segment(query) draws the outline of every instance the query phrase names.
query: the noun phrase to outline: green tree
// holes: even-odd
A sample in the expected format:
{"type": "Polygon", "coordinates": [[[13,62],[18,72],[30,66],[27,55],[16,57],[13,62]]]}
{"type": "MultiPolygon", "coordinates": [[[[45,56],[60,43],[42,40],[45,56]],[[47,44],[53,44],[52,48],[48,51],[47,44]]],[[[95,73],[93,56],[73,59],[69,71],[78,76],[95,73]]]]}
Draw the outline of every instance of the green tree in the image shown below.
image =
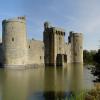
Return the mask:
{"type": "Polygon", "coordinates": [[[94,59],[93,58],[96,53],[96,51],[92,50],[91,51],[85,50],[83,52],[83,58],[84,64],[94,64],[94,59]]]}
{"type": "Polygon", "coordinates": [[[96,64],[100,64],[100,48],[98,51],[94,56],[94,60],[96,64]]]}
{"type": "Polygon", "coordinates": [[[93,81],[100,82],[100,48],[98,51],[94,56],[95,67],[92,69],[92,72],[94,76],[97,76],[96,80],[93,81]]]}

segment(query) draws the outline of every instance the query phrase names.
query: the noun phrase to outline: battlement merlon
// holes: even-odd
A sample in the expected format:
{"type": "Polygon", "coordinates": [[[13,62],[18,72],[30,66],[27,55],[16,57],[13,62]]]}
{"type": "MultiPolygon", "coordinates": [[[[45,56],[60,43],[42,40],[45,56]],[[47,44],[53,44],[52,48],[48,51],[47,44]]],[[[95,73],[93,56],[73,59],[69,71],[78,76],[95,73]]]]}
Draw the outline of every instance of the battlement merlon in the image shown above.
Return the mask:
{"type": "Polygon", "coordinates": [[[62,34],[65,36],[65,30],[61,28],[57,27],[55,27],[51,26],[49,22],[45,22],[44,25],[44,31],[47,31],[48,29],[49,33],[51,31],[53,32],[51,33],[62,34]]]}
{"type": "Polygon", "coordinates": [[[71,41],[71,38],[75,37],[79,37],[83,38],[83,33],[78,33],[71,31],[69,33],[68,39],[68,43],[72,42],[71,41]]]}
{"type": "Polygon", "coordinates": [[[9,22],[14,22],[12,21],[17,22],[26,23],[26,17],[24,16],[20,16],[22,17],[17,17],[9,19],[6,19],[2,21],[2,24],[9,22]]]}
{"type": "Polygon", "coordinates": [[[78,33],[71,31],[69,34],[70,37],[75,36],[83,36],[83,33],[78,33]]]}

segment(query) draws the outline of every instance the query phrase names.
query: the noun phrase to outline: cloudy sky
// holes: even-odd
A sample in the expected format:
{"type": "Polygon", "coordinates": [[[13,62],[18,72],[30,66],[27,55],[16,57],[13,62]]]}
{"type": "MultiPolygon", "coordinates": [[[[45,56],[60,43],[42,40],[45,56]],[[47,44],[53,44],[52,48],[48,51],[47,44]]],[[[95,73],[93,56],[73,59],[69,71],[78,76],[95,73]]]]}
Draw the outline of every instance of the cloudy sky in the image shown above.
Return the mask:
{"type": "Polygon", "coordinates": [[[3,19],[12,18],[17,16],[21,16],[25,15],[27,18],[27,29],[28,37],[30,38],[34,38],[40,40],[42,40],[43,36],[43,24],[45,21],[49,21],[51,24],[55,26],[64,28],[66,31],[66,40],[67,42],[67,37],[69,33],[69,31],[79,32],[83,33],[84,37],[84,49],[88,49],[89,50],[94,49],[92,50],[97,49],[99,48],[100,40],[100,0],[0,0],[0,37],[2,37],[2,21],[3,19]]]}

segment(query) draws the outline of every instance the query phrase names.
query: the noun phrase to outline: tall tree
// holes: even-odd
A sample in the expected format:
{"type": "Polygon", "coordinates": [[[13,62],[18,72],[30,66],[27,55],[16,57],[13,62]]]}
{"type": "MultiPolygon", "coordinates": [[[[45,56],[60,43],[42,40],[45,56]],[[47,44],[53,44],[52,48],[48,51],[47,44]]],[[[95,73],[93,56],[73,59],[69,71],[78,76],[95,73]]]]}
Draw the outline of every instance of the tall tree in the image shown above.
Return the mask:
{"type": "Polygon", "coordinates": [[[93,76],[97,76],[96,80],[94,81],[99,82],[100,82],[100,48],[98,51],[94,56],[95,66],[93,70],[92,69],[92,73],[95,75],[93,76]]]}

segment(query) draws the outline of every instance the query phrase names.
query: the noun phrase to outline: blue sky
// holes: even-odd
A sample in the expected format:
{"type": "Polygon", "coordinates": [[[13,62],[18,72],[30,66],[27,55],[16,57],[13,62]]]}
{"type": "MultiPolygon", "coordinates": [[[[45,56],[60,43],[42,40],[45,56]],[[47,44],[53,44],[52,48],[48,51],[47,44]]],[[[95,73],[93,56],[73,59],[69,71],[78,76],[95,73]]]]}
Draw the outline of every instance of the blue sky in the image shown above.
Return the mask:
{"type": "Polygon", "coordinates": [[[64,28],[66,31],[66,40],[67,42],[67,37],[69,33],[69,31],[79,32],[83,33],[84,37],[84,49],[88,49],[89,50],[94,49],[92,50],[100,48],[99,47],[100,41],[100,0],[0,0],[0,37],[2,37],[2,20],[5,19],[21,16],[25,15],[27,18],[27,29],[28,37],[30,38],[34,38],[40,40],[42,40],[43,36],[43,24],[45,21],[49,21],[51,24],[55,26],[64,28]]]}

